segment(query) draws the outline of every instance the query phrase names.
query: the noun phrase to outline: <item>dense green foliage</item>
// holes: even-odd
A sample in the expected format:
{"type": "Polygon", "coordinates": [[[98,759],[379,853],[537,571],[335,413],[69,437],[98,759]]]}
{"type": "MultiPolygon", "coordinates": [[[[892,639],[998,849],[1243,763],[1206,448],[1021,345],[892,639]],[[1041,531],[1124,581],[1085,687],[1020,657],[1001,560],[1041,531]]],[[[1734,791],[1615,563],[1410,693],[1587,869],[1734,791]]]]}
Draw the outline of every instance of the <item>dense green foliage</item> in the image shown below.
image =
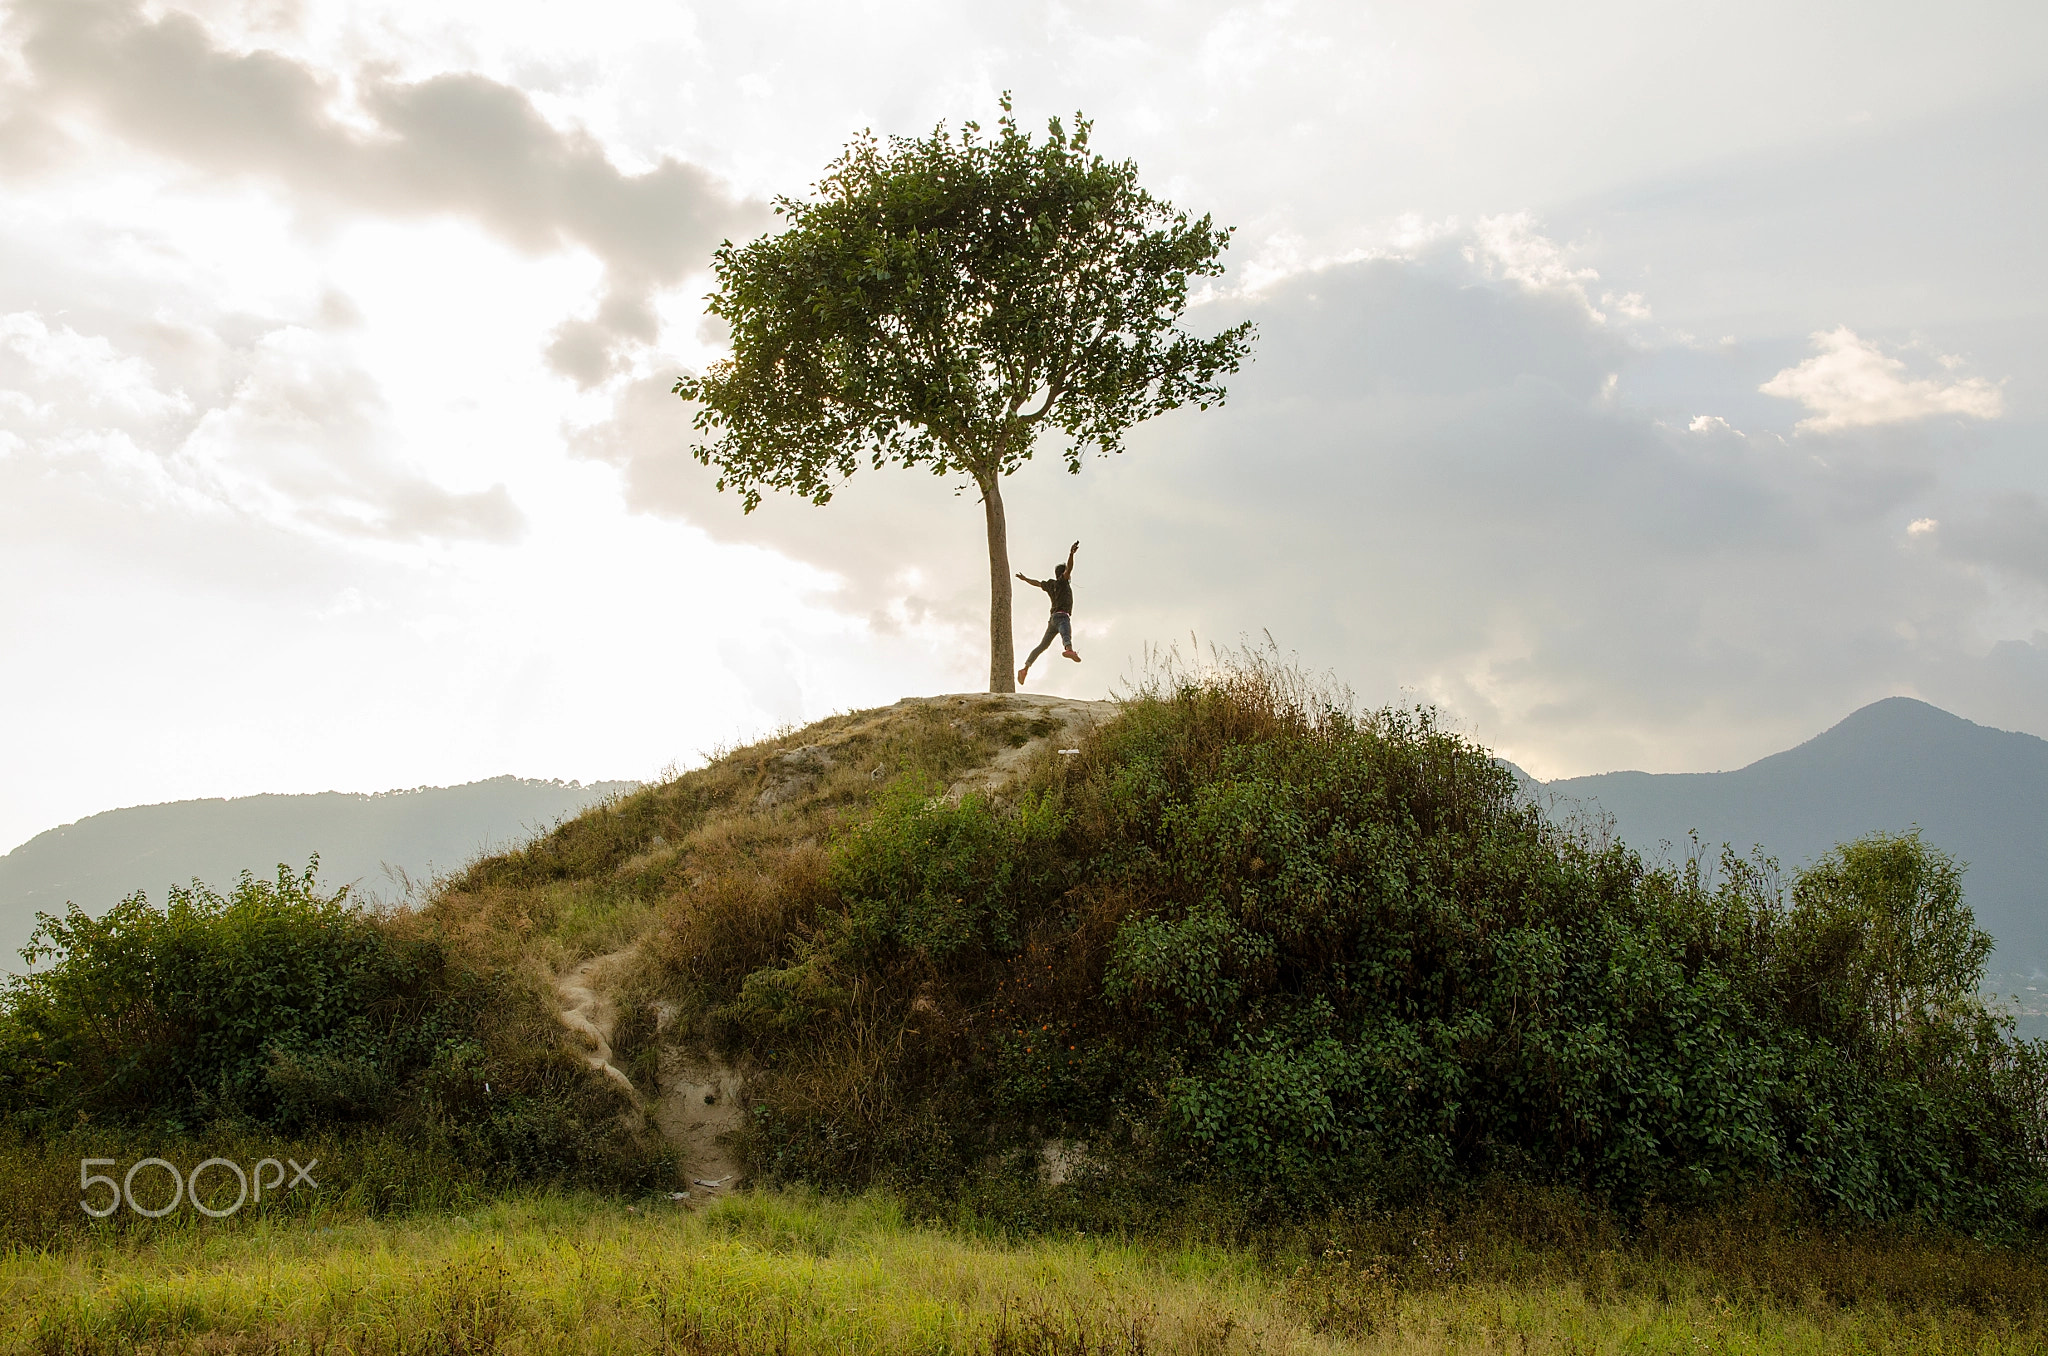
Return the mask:
{"type": "Polygon", "coordinates": [[[1242,362],[1252,332],[1248,322],[1206,339],[1178,329],[1191,281],[1218,273],[1230,232],[1177,211],[1138,186],[1136,166],[1095,154],[1085,119],[1070,132],[1055,117],[1041,143],[1019,128],[1006,101],[996,138],[984,140],[974,124],[922,138],[858,139],[828,169],[815,200],[778,198],[784,229],[715,253],[718,286],[708,309],[732,326],[734,353],[700,377],[679,380],[675,393],[698,404],[695,427],[718,436],[697,453],[753,509],[764,487],[827,503],[834,484],[870,459],[981,479],[1009,473],[1030,457],[1038,424],[1066,432],[1070,470],[1089,446],[1116,452],[1131,425],[1189,402],[1207,406],[1225,395],[1218,379],[1242,362]]]}
{"type": "Polygon", "coordinates": [[[1289,1210],[1503,1176],[1569,1184],[1615,1200],[1695,1202],[1773,1181],[1854,1216],[2013,1222],[2042,1203],[2043,1060],[2008,1037],[1974,994],[1990,940],[1969,919],[1955,863],[1913,835],[1853,842],[1800,876],[1786,901],[1768,864],[1725,856],[1719,868],[1649,868],[1623,844],[1580,842],[1525,803],[1483,749],[1437,728],[1426,712],[1383,711],[1361,719],[1292,698],[1268,674],[1140,700],[1010,807],[904,790],[834,842],[826,901],[783,961],[748,976],[722,1030],[769,1071],[758,1083],[757,1152],[776,1171],[834,1182],[863,1174],[962,1175],[995,1153],[1078,1139],[1099,1172],[1163,1185],[1209,1182],[1289,1210]],[[826,1093],[849,1063],[867,1070],[862,1098],[826,1093]]]}
{"type": "Polygon", "coordinates": [[[144,1114],[175,1124],[207,1120],[223,1113],[286,1126],[384,1111],[399,1086],[460,1038],[464,1015],[442,992],[446,958],[430,940],[396,941],[345,902],[346,891],[321,893],[311,864],[301,877],[280,869],[275,882],[245,875],[225,898],[201,885],[173,889],[164,909],[154,909],[139,892],[96,919],[77,909],[42,919],[27,955],[57,963],[17,982],[7,1011],[16,1069],[30,1050],[44,1075],[21,1093],[60,1118],[144,1114]]]}
{"type": "Polygon", "coordinates": [[[642,1172],[610,1124],[620,1109],[555,1050],[512,1019],[532,1001],[508,981],[465,964],[415,918],[377,918],[349,906],[344,891],[322,892],[312,864],[300,875],[281,866],[274,881],[245,874],[226,897],[198,884],[173,891],[161,910],[137,893],[97,919],[74,907],[63,917],[44,915],[27,954],[46,966],[11,981],[0,1001],[0,1111],[17,1140],[146,1132],[162,1143],[202,1133],[330,1134],[354,1125],[401,1136],[487,1177],[601,1177],[642,1172]]]}
{"type": "Polygon", "coordinates": [[[943,971],[1014,953],[1023,941],[1017,904],[1062,883],[1053,858],[1062,824],[1045,797],[1029,796],[1010,813],[997,816],[983,798],[972,794],[949,806],[935,785],[914,775],[897,781],[872,818],[852,825],[844,833],[832,861],[831,884],[849,907],[845,917],[849,938],[863,954],[902,953],[943,971]]]}

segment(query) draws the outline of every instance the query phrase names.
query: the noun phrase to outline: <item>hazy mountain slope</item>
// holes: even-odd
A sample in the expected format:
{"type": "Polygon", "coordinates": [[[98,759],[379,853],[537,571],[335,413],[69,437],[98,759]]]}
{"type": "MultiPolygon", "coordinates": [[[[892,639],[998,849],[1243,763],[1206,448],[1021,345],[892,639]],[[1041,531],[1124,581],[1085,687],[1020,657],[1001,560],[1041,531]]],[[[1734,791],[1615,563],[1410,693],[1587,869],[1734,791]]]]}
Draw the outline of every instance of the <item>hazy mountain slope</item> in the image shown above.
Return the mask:
{"type": "Polygon", "coordinates": [[[370,794],[330,793],[195,800],[109,811],[45,832],[0,858],[0,968],[15,970],[38,910],[60,913],[68,900],[96,914],[139,888],[161,903],[168,886],[197,878],[224,890],[244,868],[269,875],[281,861],[302,868],[312,853],[320,853],[322,880],[334,884],[360,881],[368,889],[390,892],[385,863],[418,877],[464,865],[486,847],[506,848],[607,796],[637,786],[627,781],[584,785],[503,777],[464,785],[370,794]]]}
{"type": "Polygon", "coordinates": [[[1616,818],[1619,837],[1650,856],[1666,841],[1682,852],[1688,831],[1696,831],[1704,844],[1763,845],[1789,868],[1805,863],[1842,841],[1874,831],[1897,831],[1919,825],[1929,841],[1969,863],[1965,891],[1981,923],[2001,943],[1994,970],[2048,967],[2048,740],[1978,725],[1916,700],[1897,696],[1866,706],[1816,738],[1737,770],[1706,774],[1613,773],[1548,782],[1545,793],[1594,803],[1616,818]]]}

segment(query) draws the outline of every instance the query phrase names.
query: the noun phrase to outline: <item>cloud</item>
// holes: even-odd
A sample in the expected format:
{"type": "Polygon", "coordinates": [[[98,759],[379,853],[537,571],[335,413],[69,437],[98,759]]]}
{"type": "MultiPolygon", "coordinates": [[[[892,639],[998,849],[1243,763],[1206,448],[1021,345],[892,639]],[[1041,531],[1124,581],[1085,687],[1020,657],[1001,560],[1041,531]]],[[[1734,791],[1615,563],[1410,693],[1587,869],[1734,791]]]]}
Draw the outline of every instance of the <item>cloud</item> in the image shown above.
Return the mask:
{"type": "Polygon", "coordinates": [[[345,347],[330,337],[295,325],[266,332],[255,345],[228,402],[206,412],[180,447],[177,460],[227,500],[283,521],[293,519],[343,534],[409,542],[432,538],[512,542],[523,533],[526,521],[502,484],[473,492],[454,492],[407,468],[393,450],[397,440],[375,381],[349,361],[345,347]]]}
{"type": "Polygon", "coordinates": [[[192,403],[182,392],[158,390],[151,366],[139,357],[119,352],[106,337],[82,335],[63,325],[53,330],[43,316],[29,311],[0,315],[0,376],[0,399],[17,419],[47,427],[87,412],[131,430],[149,427],[190,412],[192,403]]]}
{"type": "Polygon", "coordinates": [[[878,635],[916,631],[963,646],[985,645],[988,597],[985,564],[964,574],[960,563],[975,560],[983,549],[981,515],[973,491],[940,479],[891,469],[857,476],[824,508],[784,496],[771,496],[752,514],[742,514],[738,497],[716,491],[716,472],[694,461],[690,409],[670,392],[681,365],[649,361],[651,370],[621,385],[605,418],[566,431],[571,455],[617,467],[626,502],[635,512],[688,521],[723,543],[761,546],[827,571],[839,581],[838,607],[861,619],[878,635]]]}
{"type": "Polygon", "coordinates": [[[0,315],[0,463],[15,462],[26,481],[12,488],[27,493],[43,475],[71,475],[95,482],[98,496],[158,503],[183,501],[186,507],[204,509],[206,497],[181,482],[154,449],[176,441],[196,416],[195,404],[180,390],[163,388],[152,365],[137,355],[123,351],[104,336],[84,335],[31,311],[0,315]]]}
{"type": "Polygon", "coordinates": [[[456,493],[423,477],[405,475],[377,487],[378,492],[366,515],[324,514],[307,516],[341,530],[398,541],[470,539],[512,545],[525,535],[528,521],[501,482],[478,492],[456,493]]]}
{"type": "MultiPolygon", "coordinates": [[[[135,0],[17,0],[13,16],[31,89],[17,103],[85,113],[128,141],[210,173],[266,179],[291,189],[295,203],[394,216],[452,215],[469,219],[520,249],[537,253],[584,247],[606,266],[606,292],[593,316],[569,322],[550,351],[559,369],[588,385],[612,371],[625,347],[656,338],[653,296],[704,265],[719,239],[766,222],[761,205],[737,200],[705,170],[666,156],[643,174],[622,172],[590,133],[553,127],[523,91],[471,73],[446,73],[408,84],[367,69],[355,73],[353,101],[336,78],[272,51],[225,51],[195,18],[173,11],[151,19],[135,0]]],[[[34,160],[32,147],[7,152],[16,161],[34,160]]]]}
{"type": "MultiPolygon", "coordinates": [[[[1811,336],[1820,352],[1795,366],[1782,370],[1759,388],[1762,393],[1800,402],[1814,413],[1796,425],[1802,431],[1823,432],[1910,422],[1948,413],[1988,420],[2003,413],[2003,396],[1998,386],[1976,377],[1946,383],[1934,378],[1907,378],[1905,364],[1843,326],[1811,336]]],[[[1958,360],[1945,357],[1942,365],[1952,368],[1958,360]]]]}
{"type": "Polygon", "coordinates": [[[1689,403],[1699,396],[1674,365],[1720,366],[1718,355],[1642,352],[1556,288],[1535,291],[1411,263],[1384,261],[1331,269],[1276,288],[1255,315],[1265,341],[1222,412],[1160,422],[1092,487],[1034,486],[1117,545],[1116,607],[1126,634],[1233,636],[1266,628],[1381,701],[1407,690],[1443,702],[1485,736],[1574,751],[1582,766],[1720,766],[1738,728],[1757,754],[1862,702],[1956,669],[1956,656],[1983,651],[1981,585],[1929,553],[1898,551],[1898,524],[1936,489],[1934,449],[1888,440],[1882,457],[1795,458],[1745,413],[1746,438],[1727,422],[1653,404],[1658,387],[1689,403]],[[1619,371],[1619,391],[1648,393],[1606,400],[1606,376],[1619,371]],[[1760,711],[1785,725],[1758,734],[1760,711]],[[1661,365],[1662,383],[1633,378],[1661,365]]]}
{"type": "Polygon", "coordinates": [[[103,336],[81,334],[31,311],[0,315],[0,456],[32,458],[54,471],[84,476],[105,494],[205,515],[222,509],[349,536],[404,541],[435,539],[517,540],[526,520],[502,484],[471,492],[451,490],[409,468],[393,450],[395,439],[377,386],[336,340],[298,326],[276,327],[260,335],[247,350],[221,355],[236,375],[218,402],[202,404],[180,388],[166,388],[152,363],[103,336]]]}
{"type": "Polygon", "coordinates": [[[2007,491],[1993,496],[1976,512],[1934,525],[1929,519],[1931,530],[1937,527],[1942,553],[1957,560],[1992,566],[2033,583],[2048,585],[2048,503],[2036,494],[2023,491],[2007,491]]]}
{"type": "MultiPolygon", "coordinates": [[[[1463,249],[1464,257],[1487,278],[1508,278],[1532,290],[1555,292],[1575,298],[1595,322],[1606,318],[1593,304],[1585,288],[1600,278],[1596,269],[1571,263],[1566,250],[1541,232],[1535,219],[1529,212],[1480,217],[1463,249]]],[[[1633,319],[1647,319],[1650,312],[1639,293],[1628,293],[1618,298],[1609,292],[1602,299],[1633,319]]]]}

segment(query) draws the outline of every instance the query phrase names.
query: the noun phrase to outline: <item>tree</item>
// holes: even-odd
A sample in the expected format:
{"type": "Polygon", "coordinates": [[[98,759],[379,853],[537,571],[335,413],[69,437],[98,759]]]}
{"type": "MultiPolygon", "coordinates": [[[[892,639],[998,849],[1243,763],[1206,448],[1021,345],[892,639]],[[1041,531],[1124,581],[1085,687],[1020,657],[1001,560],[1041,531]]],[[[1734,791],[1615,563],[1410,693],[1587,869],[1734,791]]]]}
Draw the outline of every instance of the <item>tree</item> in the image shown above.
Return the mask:
{"type": "Polygon", "coordinates": [[[1191,402],[1204,409],[1225,399],[1220,377],[1237,371],[1254,335],[1249,321],[1204,338],[1180,328],[1191,279],[1218,274],[1231,231],[1179,211],[1139,187],[1134,163],[1109,161],[1089,149],[1090,123],[1077,115],[1071,135],[1055,117],[1041,143],[1019,130],[1006,94],[997,136],[986,140],[971,121],[955,136],[942,124],[927,138],[856,138],[828,168],[812,200],[778,199],[784,230],[716,251],[710,312],[730,324],[732,356],[674,384],[675,393],[696,404],[697,459],[719,470],[718,488],[736,490],[751,513],[765,488],[792,492],[822,506],[864,460],[971,478],[985,510],[990,574],[990,691],[1014,691],[1011,578],[1000,481],[1029,459],[1042,429],[1064,432],[1066,468],[1077,474],[1084,451],[1117,452],[1134,424],[1191,402]]]}
{"type": "Polygon", "coordinates": [[[1923,840],[1916,829],[1904,834],[1877,833],[1838,846],[1799,875],[1794,892],[1794,908],[1781,950],[1791,986],[1828,1029],[1847,1031],[1876,1045],[1881,1058],[1894,1064],[1912,1050],[1924,1056],[1949,1043],[1984,1010],[1978,991],[1995,939],[1978,927],[1964,897],[1961,863],[1923,840]]]}

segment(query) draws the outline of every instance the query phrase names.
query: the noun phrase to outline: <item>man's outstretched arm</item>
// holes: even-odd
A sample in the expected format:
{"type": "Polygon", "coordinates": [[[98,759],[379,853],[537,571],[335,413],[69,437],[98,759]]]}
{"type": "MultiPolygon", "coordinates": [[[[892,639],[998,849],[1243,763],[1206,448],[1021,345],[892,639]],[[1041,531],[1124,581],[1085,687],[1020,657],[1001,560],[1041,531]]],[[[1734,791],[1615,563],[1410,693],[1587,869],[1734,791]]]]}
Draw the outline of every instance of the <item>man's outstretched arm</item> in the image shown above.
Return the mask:
{"type": "Polygon", "coordinates": [[[1017,571],[1015,577],[1020,580],[1036,587],[1045,588],[1044,581],[1033,579],[1017,571]]]}
{"type": "Polygon", "coordinates": [[[1070,580],[1074,572],[1075,557],[1079,547],[1079,542],[1075,541],[1070,548],[1067,564],[1067,575],[1070,580]]]}

